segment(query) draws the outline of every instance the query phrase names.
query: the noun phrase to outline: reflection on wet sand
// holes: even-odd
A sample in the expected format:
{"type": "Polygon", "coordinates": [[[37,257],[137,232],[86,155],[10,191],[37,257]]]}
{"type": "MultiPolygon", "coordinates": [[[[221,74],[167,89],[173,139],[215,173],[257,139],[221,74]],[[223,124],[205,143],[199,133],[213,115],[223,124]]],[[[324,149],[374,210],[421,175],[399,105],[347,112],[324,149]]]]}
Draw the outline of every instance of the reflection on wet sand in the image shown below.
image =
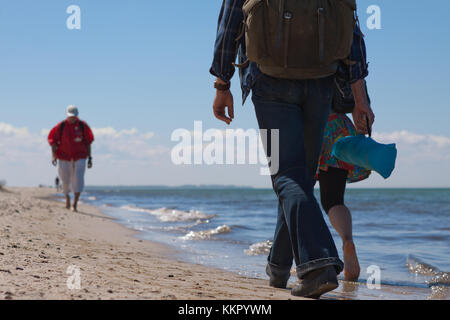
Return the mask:
{"type": "Polygon", "coordinates": [[[323,296],[322,299],[341,300],[405,300],[448,299],[448,288],[439,287],[439,289],[420,288],[407,286],[394,286],[382,284],[380,289],[369,289],[366,283],[358,282],[352,282],[340,281],[340,287],[334,291],[323,296]]]}

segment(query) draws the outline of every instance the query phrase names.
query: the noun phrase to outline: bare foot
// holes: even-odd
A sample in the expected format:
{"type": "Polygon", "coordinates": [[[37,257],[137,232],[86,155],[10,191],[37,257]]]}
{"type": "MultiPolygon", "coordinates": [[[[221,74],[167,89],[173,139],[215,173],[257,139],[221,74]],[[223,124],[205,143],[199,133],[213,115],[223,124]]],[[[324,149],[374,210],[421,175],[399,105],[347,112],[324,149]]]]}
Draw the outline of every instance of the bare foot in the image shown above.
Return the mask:
{"type": "Polygon", "coordinates": [[[73,208],[72,209],[73,212],[78,212],[77,207],[78,206],[74,204],[73,208]]]}
{"type": "Polygon", "coordinates": [[[344,242],[343,248],[344,256],[344,273],[346,281],[357,281],[359,277],[360,273],[360,267],[357,256],[356,250],[353,241],[349,240],[349,241],[344,242]]]}
{"type": "Polygon", "coordinates": [[[66,209],[70,210],[71,207],[70,198],[66,198],[66,209]]]}

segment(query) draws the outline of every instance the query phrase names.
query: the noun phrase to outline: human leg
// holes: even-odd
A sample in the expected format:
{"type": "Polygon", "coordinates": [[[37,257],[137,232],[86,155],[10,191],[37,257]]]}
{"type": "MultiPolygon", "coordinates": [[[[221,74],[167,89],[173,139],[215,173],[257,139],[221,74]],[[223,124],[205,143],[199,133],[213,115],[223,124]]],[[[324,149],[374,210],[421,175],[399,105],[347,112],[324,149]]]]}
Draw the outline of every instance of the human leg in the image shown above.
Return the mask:
{"type": "Polygon", "coordinates": [[[82,190],[83,192],[84,186],[84,178],[86,166],[86,159],[81,159],[75,162],[74,163],[74,177],[73,181],[74,199],[73,209],[76,213],[77,209],[78,203],[82,190]]]}
{"type": "Polygon", "coordinates": [[[347,281],[354,281],[358,279],[360,272],[360,268],[353,239],[352,230],[352,217],[350,211],[344,203],[344,198],[345,188],[348,172],[346,170],[330,167],[329,166],[328,171],[319,171],[319,178],[321,197],[322,206],[329,216],[330,222],[342,239],[344,260],[344,274],[347,281]]]}
{"type": "MultiPolygon", "coordinates": [[[[323,110],[315,109],[322,115],[319,122],[312,120],[312,123],[305,123],[303,116],[303,105],[305,101],[305,82],[285,80],[263,76],[255,85],[253,89],[253,100],[260,129],[279,130],[279,172],[272,177],[275,191],[279,198],[283,219],[278,218],[274,242],[269,259],[269,263],[275,263],[276,257],[285,257],[293,256],[297,267],[297,273],[300,279],[312,271],[330,266],[334,267],[338,274],[342,269],[342,263],[339,258],[332,238],[313,193],[313,187],[307,165],[306,149],[304,135],[304,126],[315,126],[317,134],[323,135],[324,127],[329,111],[329,105],[325,106],[323,110]]],[[[280,258],[278,260],[287,261],[287,258],[280,258]]],[[[266,152],[270,157],[270,148],[266,152]]]]}
{"type": "Polygon", "coordinates": [[[71,201],[70,197],[71,185],[71,178],[72,176],[71,161],[59,160],[58,170],[59,176],[61,180],[63,192],[65,196],[66,202],[66,208],[70,210],[71,201]]]}

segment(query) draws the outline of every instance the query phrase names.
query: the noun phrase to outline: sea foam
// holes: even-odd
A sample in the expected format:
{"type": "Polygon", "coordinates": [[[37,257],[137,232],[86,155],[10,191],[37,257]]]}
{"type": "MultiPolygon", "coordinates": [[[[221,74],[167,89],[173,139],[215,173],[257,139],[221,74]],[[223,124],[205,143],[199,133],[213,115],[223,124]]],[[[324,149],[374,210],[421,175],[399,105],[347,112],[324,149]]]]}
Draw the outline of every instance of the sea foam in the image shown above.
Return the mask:
{"type": "Polygon", "coordinates": [[[230,227],[226,225],[222,225],[214,229],[199,231],[191,231],[181,238],[183,240],[204,240],[211,239],[213,235],[224,234],[231,232],[231,227],[230,227]]]}
{"type": "Polygon", "coordinates": [[[216,215],[208,215],[200,211],[196,210],[185,211],[181,210],[171,209],[165,208],[153,209],[149,209],[141,208],[134,206],[122,206],[121,209],[129,210],[130,211],[148,213],[157,217],[160,221],[165,222],[177,222],[199,220],[207,220],[212,218],[216,215]]]}
{"type": "Polygon", "coordinates": [[[257,243],[251,245],[248,249],[244,250],[244,253],[247,255],[252,256],[265,255],[270,253],[270,250],[272,246],[273,242],[269,240],[266,241],[257,243]]]}

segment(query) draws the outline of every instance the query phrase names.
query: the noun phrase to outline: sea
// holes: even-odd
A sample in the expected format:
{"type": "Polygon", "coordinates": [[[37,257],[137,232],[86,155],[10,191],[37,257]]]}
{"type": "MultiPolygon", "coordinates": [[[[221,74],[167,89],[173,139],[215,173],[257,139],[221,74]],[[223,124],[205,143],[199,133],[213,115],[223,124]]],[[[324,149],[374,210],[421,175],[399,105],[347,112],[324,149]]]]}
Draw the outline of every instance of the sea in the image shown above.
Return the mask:
{"type": "MultiPolygon", "coordinates": [[[[267,189],[209,186],[157,187],[88,187],[82,198],[83,202],[100,207],[102,211],[124,225],[139,232],[136,237],[165,244],[175,249],[177,258],[188,262],[210,266],[237,273],[245,276],[266,279],[265,267],[275,228],[277,209],[277,200],[274,191],[267,189]]],[[[330,299],[449,299],[450,269],[450,189],[348,189],[346,193],[346,204],[352,212],[354,238],[361,267],[361,276],[357,283],[345,283],[342,275],[338,276],[342,284],[338,290],[326,296],[330,299]]],[[[342,258],[342,241],[324,215],[342,258]]],[[[291,283],[296,281],[295,272],[292,272],[291,283]]],[[[320,197],[316,189],[316,198],[320,197]]]]}

